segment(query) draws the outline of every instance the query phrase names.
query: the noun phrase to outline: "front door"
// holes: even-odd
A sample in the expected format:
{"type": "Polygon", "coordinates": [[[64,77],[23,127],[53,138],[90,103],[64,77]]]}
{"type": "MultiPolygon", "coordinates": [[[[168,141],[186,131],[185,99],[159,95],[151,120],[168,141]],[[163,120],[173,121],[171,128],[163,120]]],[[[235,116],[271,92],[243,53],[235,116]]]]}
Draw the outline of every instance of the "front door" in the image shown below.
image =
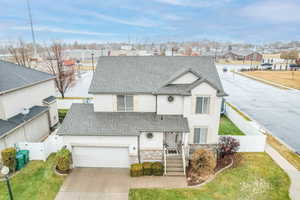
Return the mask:
{"type": "Polygon", "coordinates": [[[174,151],[178,152],[181,142],[181,138],[182,134],[177,132],[166,132],[165,135],[165,143],[168,149],[174,151]]]}

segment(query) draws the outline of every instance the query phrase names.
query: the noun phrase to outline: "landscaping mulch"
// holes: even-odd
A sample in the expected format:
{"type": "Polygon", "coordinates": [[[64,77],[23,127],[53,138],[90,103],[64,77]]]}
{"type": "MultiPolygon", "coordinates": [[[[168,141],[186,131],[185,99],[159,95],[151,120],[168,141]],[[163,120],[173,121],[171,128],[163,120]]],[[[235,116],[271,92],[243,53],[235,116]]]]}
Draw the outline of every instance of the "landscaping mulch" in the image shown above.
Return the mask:
{"type": "Polygon", "coordinates": [[[191,186],[198,185],[205,182],[207,180],[213,176],[219,171],[230,165],[232,162],[233,160],[233,164],[232,167],[236,167],[241,162],[242,158],[243,157],[239,154],[235,154],[233,155],[225,156],[224,158],[220,159],[217,160],[217,164],[214,170],[214,174],[203,173],[196,178],[192,176],[192,173],[191,164],[188,166],[186,175],[187,177],[187,182],[188,186],[191,186]]]}

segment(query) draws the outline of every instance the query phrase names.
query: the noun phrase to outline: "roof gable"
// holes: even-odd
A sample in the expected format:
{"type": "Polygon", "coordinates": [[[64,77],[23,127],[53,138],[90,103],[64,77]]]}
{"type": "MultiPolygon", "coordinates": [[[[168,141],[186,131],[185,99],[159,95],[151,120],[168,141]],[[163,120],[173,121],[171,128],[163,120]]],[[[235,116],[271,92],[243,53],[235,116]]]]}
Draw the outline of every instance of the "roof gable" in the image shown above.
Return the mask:
{"type": "Polygon", "coordinates": [[[190,84],[197,80],[197,79],[201,78],[201,75],[190,68],[185,68],[187,69],[182,69],[178,71],[172,76],[170,77],[164,86],[171,84],[190,84]]]}

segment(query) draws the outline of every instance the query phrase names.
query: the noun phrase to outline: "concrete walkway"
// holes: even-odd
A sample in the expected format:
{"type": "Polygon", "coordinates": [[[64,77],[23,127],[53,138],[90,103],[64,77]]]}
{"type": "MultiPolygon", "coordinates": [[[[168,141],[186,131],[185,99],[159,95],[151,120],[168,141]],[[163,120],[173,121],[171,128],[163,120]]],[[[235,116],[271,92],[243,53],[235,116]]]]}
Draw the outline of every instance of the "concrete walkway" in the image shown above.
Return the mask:
{"type": "Polygon", "coordinates": [[[287,173],[290,178],[291,182],[291,184],[289,192],[291,200],[300,200],[300,171],[299,171],[286,160],[274,149],[269,145],[266,145],[266,151],[279,166],[287,173]]]}

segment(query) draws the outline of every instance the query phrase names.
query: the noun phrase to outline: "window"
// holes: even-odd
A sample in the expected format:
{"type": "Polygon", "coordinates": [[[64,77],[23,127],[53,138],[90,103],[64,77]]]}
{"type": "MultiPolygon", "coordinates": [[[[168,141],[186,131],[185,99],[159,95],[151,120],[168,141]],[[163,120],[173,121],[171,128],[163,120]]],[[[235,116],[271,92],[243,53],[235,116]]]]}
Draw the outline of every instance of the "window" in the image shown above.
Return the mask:
{"type": "Polygon", "coordinates": [[[211,97],[196,97],[196,108],[195,113],[200,114],[209,114],[210,98],[211,97]]]}
{"type": "Polygon", "coordinates": [[[208,128],[195,128],[194,131],[194,143],[197,144],[206,144],[207,142],[207,138],[208,128]]]}
{"type": "Polygon", "coordinates": [[[132,112],[133,110],[133,96],[125,95],[117,95],[117,111],[122,112],[132,112]]]}

